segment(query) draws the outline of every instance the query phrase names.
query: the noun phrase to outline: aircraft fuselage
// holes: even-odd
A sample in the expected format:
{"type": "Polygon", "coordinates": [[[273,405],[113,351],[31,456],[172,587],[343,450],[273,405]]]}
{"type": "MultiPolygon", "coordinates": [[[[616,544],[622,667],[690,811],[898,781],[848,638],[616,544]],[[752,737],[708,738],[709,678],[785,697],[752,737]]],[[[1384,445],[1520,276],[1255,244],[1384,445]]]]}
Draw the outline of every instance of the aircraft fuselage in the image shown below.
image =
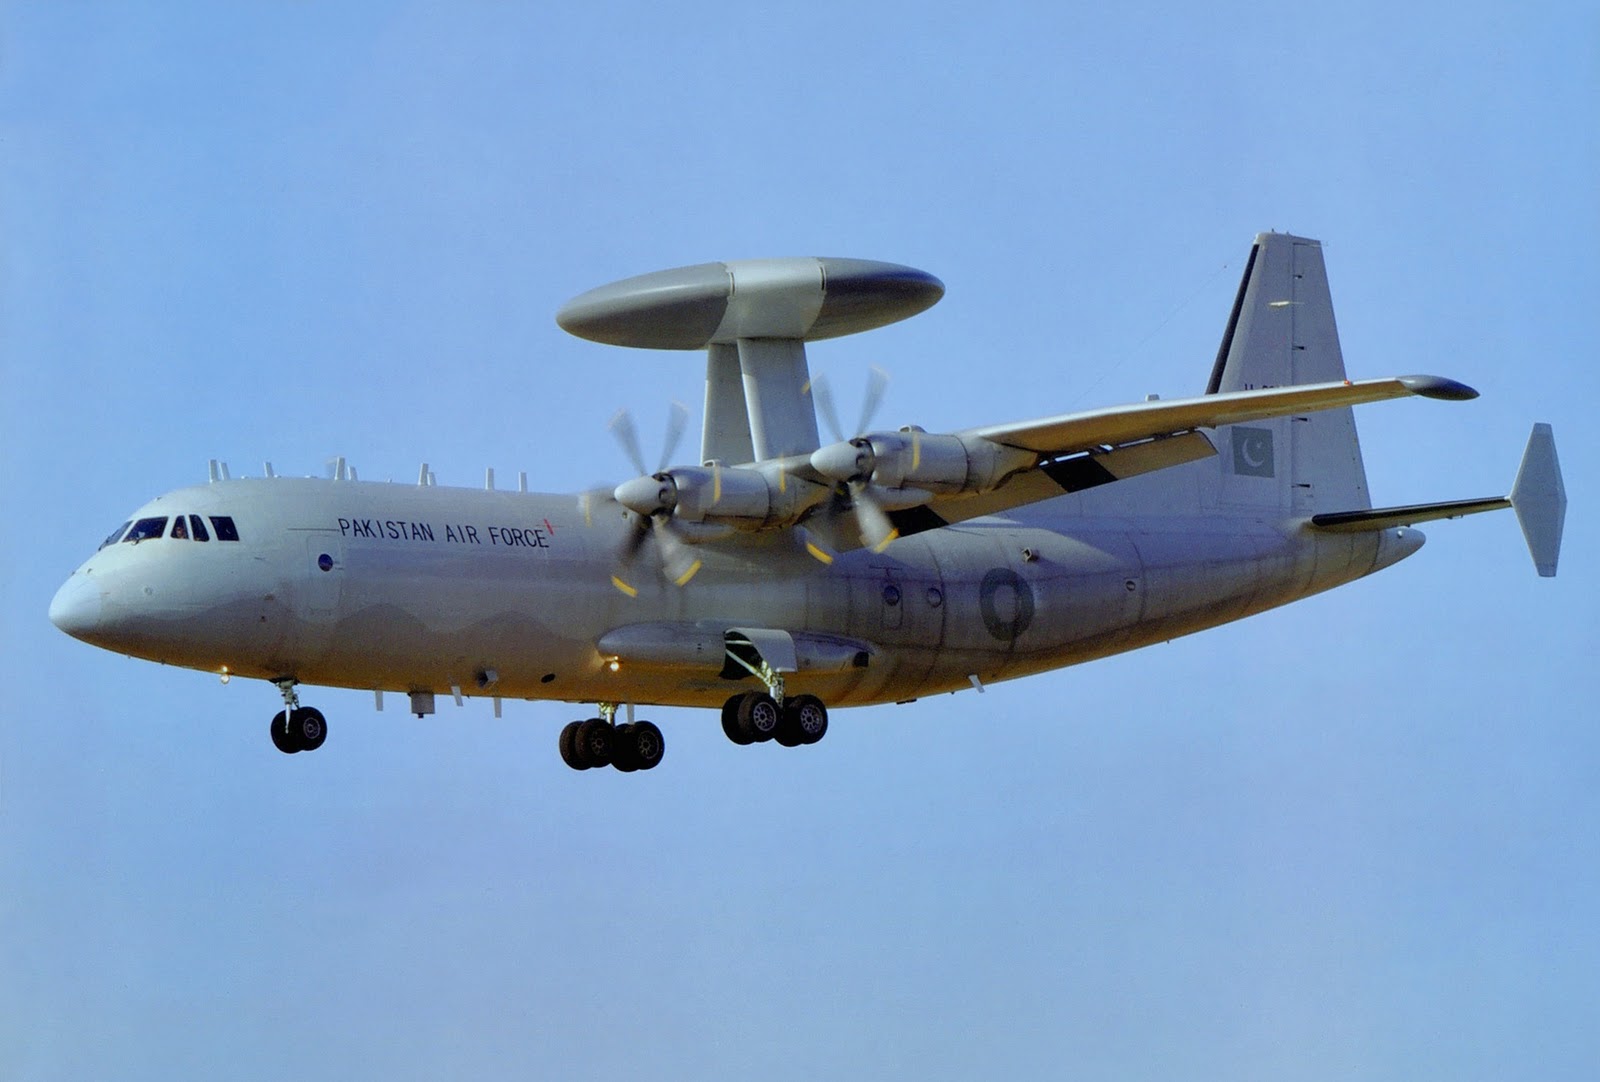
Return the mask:
{"type": "Polygon", "coordinates": [[[896,541],[881,553],[856,549],[825,565],[809,557],[790,530],[751,538],[743,546],[703,546],[704,568],[686,589],[661,580],[648,558],[638,560],[635,597],[610,583],[631,526],[615,512],[586,519],[572,496],[384,483],[281,478],[227,481],[177,490],[142,507],[132,520],[229,516],[240,540],[167,536],[108,544],[77,570],[58,595],[51,617],[79,638],[134,656],[211,672],[372,690],[664,705],[719,705],[750,678],[726,671],[720,636],[729,626],[775,627],[867,648],[789,675],[789,688],[841,706],[905,700],[1074,664],[1228,622],[1354,579],[1400,559],[1423,543],[1415,529],[1331,536],[1275,521],[1164,516],[1082,517],[1047,503],[1007,518],[982,519],[896,541]],[[692,637],[705,628],[704,663],[696,663],[691,642],[671,657],[612,653],[603,643],[692,637]]]}

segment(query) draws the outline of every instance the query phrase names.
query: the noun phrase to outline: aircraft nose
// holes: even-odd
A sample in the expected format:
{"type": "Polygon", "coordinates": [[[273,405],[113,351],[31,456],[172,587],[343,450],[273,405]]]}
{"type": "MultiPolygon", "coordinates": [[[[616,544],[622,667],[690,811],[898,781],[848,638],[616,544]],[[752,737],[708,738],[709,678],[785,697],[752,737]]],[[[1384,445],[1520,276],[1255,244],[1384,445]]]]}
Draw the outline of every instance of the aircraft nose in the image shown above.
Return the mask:
{"type": "Polygon", "coordinates": [[[64,632],[76,638],[88,640],[101,625],[103,617],[103,599],[97,584],[84,572],[76,572],[62,585],[53,598],[49,610],[49,617],[52,623],[64,632]]]}

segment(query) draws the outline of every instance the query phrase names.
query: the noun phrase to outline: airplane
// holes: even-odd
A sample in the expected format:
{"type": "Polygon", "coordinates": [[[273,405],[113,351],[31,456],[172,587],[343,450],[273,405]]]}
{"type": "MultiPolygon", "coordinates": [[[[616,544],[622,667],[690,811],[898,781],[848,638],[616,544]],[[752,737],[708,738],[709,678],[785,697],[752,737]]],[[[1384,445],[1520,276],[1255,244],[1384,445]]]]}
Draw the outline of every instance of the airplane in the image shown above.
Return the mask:
{"type": "Polygon", "coordinates": [[[634,348],[706,351],[701,457],[688,466],[647,467],[626,414],[612,426],[640,475],[613,488],[566,496],[516,489],[442,487],[425,464],[416,484],[359,481],[341,458],[328,478],[234,478],[213,460],[209,483],[165,493],[134,511],[58,589],[48,616],[67,635],[137,658],[276,684],[285,705],[269,723],[273,745],[288,754],[317,750],[328,736],[324,714],[299,702],[300,684],[332,686],[403,695],[419,718],[434,714],[437,696],[521,699],[596,705],[560,730],[558,753],[572,769],[650,770],[663,760],[665,737],[636,707],[715,707],[732,742],[808,746],[825,737],[832,708],[912,701],[1086,662],[1247,617],[1368,575],[1415,553],[1425,541],[1415,524],[1510,507],[1518,517],[1540,576],[1555,575],[1567,502],[1550,425],[1535,424],[1509,496],[1373,508],[1351,406],[1393,398],[1472,399],[1477,392],[1447,377],[1346,378],[1320,242],[1269,232],[1255,238],[1204,393],[942,433],[907,427],[840,432],[831,398],[809,375],[806,344],[887,325],[930,308],[945,292],[937,277],[902,265],[836,257],[741,260],[648,273],[580,294],[557,312],[559,326],[588,340],[634,348]]]}

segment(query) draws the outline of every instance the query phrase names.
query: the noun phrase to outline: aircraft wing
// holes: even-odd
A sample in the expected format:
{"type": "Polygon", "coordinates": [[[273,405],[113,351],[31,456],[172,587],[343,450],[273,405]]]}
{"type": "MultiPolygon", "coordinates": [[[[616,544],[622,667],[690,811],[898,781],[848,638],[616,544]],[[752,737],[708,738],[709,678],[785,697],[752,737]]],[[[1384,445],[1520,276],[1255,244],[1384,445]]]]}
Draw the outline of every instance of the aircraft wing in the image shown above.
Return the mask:
{"type": "Polygon", "coordinates": [[[1048,455],[1059,456],[1200,429],[1349,406],[1393,398],[1416,395],[1436,399],[1465,400],[1477,397],[1477,392],[1463,384],[1438,376],[1417,375],[1400,377],[1220,393],[1179,400],[1145,402],[1062,415],[1056,417],[969,429],[961,433],[1048,455]]]}
{"type": "MultiPolygon", "coordinates": [[[[1165,401],[1158,400],[966,430],[956,434],[964,439],[976,438],[1040,454],[1040,463],[985,492],[938,495],[920,506],[889,512],[889,519],[902,537],[1215,455],[1216,450],[1202,429],[1338,408],[1399,397],[1416,396],[1448,400],[1468,400],[1478,396],[1474,389],[1443,376],[1412,376],[1247,390],[1165,401]]],[[[838,538],[848,547],[847,534],[838,538]]]]}

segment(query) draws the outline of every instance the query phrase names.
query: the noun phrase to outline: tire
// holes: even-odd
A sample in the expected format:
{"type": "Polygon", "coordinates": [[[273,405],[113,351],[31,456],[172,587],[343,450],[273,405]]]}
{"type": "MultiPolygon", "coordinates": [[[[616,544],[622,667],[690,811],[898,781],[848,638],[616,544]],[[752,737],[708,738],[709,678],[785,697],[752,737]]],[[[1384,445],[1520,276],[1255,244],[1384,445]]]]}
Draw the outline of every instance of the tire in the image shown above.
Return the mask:
{"type": "Polygon", "coordinates": [[[729,740],[738,745],[745,746],[754,743],[752,739],[744,735],[739,726],[738,713],[739,705],[743,697],[741,694],[729,698],[722,708],[721,715],[722,729],[729,740]]]}
{"type": "Polygon", "coordinates": [[[587,767],[603,767],[611,763],[614,733],[613,727],[601,718],[592,718],[580,723],[575,742],[577,759],[587,767]]]}
{"type": "Polygon", "coordinates": [[[764,692],[751,691],[740,697],[737,712],[738,730],[752,742],[763,742],[773,739],[781,719],[781,711],[774,699],[764,692]]]}
{"type": "Polygon", "coordinates": [[[636,725],[629,723],[625,723],[614,730],[611,764],[614,769],[624,773],[629,773],[640,769],[635,743],[636,725]]]}
{"type": "Polygon", "coordinates": [[[301,751],[315,751],[323,745],[327,736],[327,725],[324,715],[315,708],[303,707],[292,712],[290,727],[301,751]]]}
{"type": "Polygon", "coordinates": [[[577,734],[582,722],[574,721],[567,724],[561,731],[558,742],[558,746],[561,758],[566,765],[575,770],[583,770],[588,769],[588,764],[580,759],[577,752],[577,734]]]}
{"type": "Polygon", "coordinates": [[[633,724],[632,754],[639,770],[650,770],[659,764],[664,756],[664,738],[658,727],[646,720],[633,724]]]}
{"type": "Polygon", "coordinates": [[[294,754],[301,750],[300,746],[289,726],[286,717],[287,711],[280,711],[272,720],[270,727],[270,733],[273,744],[279,751],[288,754],[294,754]]]}
{"type": "Polygon", "coordinates": [[[780,745],[786,747],[799,747],[804,741],[804,735],[795,712],[789,705],[785,705],[778,725],[773,738],[780,745]]]}
{"type": "Polygon", "coordinates": [[[786,714],[794,717],[794,723],[800,734],[802,744],[809,745],[817,743],[826,735],[828,727],[828,714],[825,706],[816,696],[802,695],[790,700],[786,705],[786,714]]]}

